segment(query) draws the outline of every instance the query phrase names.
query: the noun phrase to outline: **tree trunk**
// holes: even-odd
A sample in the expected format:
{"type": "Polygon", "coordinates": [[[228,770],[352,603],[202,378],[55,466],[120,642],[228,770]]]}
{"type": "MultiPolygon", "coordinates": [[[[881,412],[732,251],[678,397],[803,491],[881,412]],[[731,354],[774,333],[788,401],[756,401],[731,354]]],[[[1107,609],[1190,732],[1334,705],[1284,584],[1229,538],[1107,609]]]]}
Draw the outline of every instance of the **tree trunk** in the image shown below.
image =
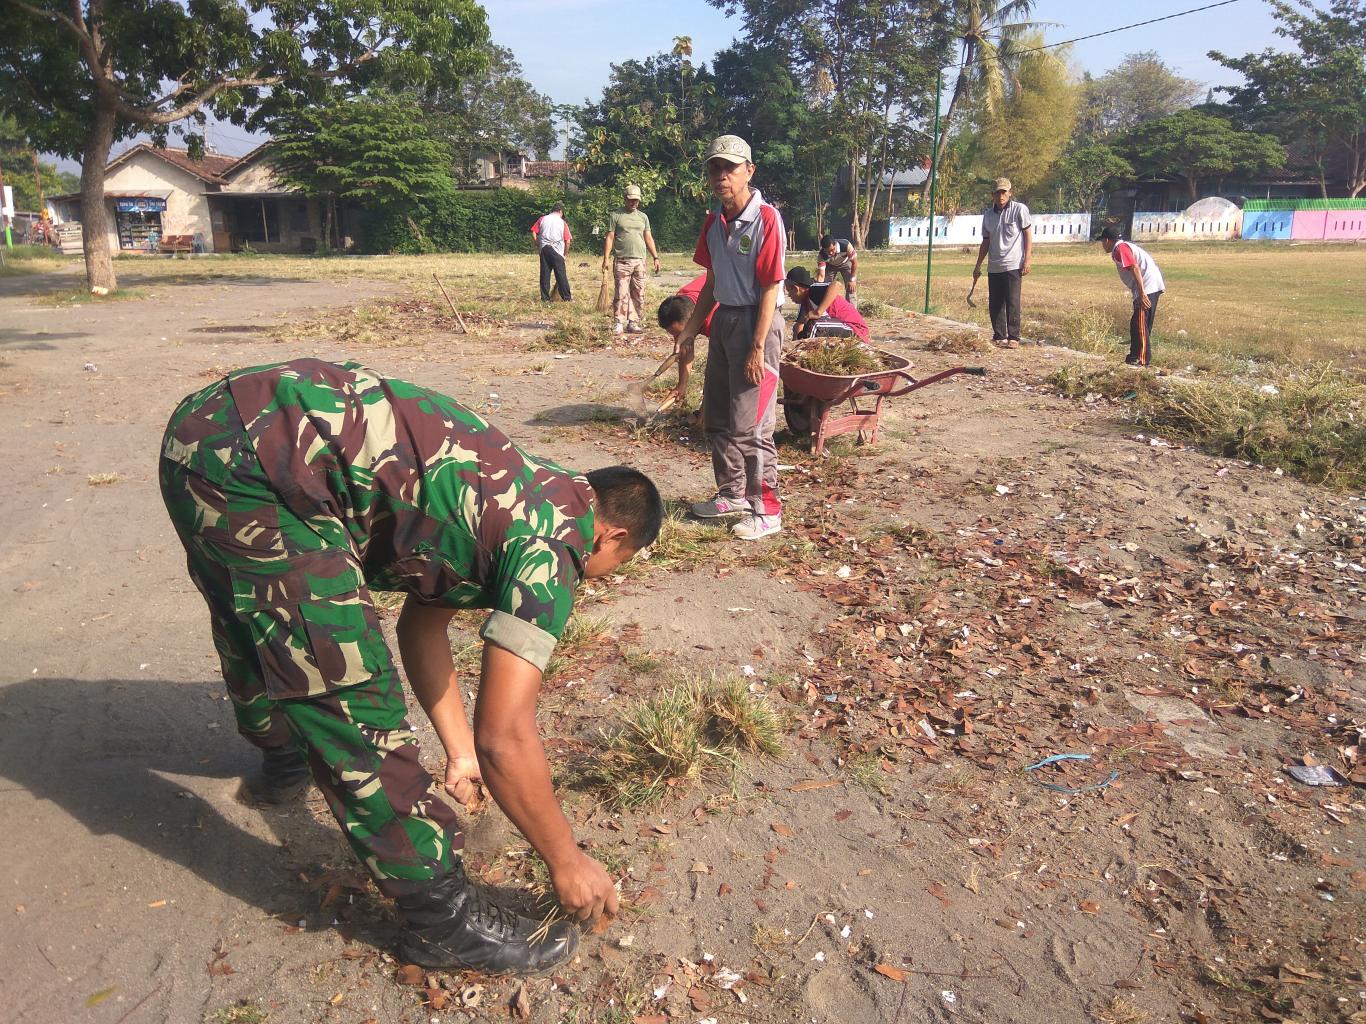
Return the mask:
{"type": "Polygon", "coordinates": [[[862,194],[862,184],[858,175],[858,164],[856,158],[851,158],[848,165],[849,177],[850,207],[850,230],[853,237],[851,240],[856,250],[862,251],[864,247],[864,240],[861,228],[861,220],[859,207],[862,194]]]}
{"type": "Polygon", "coordinates": [[[80,189],[80,202],[84,255],[88,285],[91,289],[104,288],[113,291],[118,286],[109,244],[109,227],[104,190],[107,163],[114,139],[116,115],[111,105],[101,99],[97,93],[93,120],[90,126],[83,153],[80,189]]]}
{"type": "MultiPolygon", "coordinates": [[[[960,72],[956,80],[947,112],[940,120],[940,130],[935,151],[932,155],[932,166],[937,168],[942,162],[947,145],[954,116],[968,88],[968,73],[965,66],[960,72]]],[[[922,195],[928,195],[929,178],[922,185],[922,195]]],[[[969,63],[972,57],[965,52],[964,63],[969,63]]]]}
{"type": "Polygon", "coordinates": [[[323,220],[323,247],[329,250],[333,248],[332,235],[333,224],[332,219],[333,209],[331,195],[324,198],[323,220]]]}

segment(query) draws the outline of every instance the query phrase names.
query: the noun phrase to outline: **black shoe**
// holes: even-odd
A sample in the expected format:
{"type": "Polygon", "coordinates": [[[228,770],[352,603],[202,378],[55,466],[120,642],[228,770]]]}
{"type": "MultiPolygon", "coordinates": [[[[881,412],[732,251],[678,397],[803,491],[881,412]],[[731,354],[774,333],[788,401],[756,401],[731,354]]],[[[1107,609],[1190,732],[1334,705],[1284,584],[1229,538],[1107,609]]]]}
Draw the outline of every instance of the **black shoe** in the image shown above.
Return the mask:
{"type": "Polygon", "coordinates": [[[1126,365],[1135,366],[1140,366],[1144,365],[1137,357],[1126,357],[1125,361],[1126,365]]]}
{"type": "Polygon", "coordinates": [[[267,804],[280,805],[293,801],[307,790],[313,779],[306,759],[293,745],[263,750],[262,770],[248,781],[248,788],[256,801],[267,804]]]}
{"type": "Polygon", "coordinates": [[[399,957],[406,962],[433,969],[460,969],[492,974],[532,975],[547,972],[573,956],[578,946],[578,931],[570,921],[557,921],[540,937],[541,922],[497,902],[482,887],[468,879],[459,860],[450,874],[424,892],[395,899],[405,926],[399,944],[399,957]]]}

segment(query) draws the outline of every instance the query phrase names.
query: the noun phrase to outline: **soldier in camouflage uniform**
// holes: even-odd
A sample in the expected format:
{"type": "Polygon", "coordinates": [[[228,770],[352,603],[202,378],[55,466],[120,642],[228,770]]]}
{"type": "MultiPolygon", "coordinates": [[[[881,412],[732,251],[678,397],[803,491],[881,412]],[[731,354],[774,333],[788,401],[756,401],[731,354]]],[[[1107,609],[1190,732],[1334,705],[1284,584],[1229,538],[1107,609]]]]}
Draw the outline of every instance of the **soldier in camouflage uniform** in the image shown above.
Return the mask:
{"type": "Polygon", "coordinates": [[[179,403],[166,430],[159,467],[163,499],[188,556],[189,574],[209,605],[213,637],[241,734],[264,751],[263,796],[282,801],[315,780],[356,853],[405,920],[402,955],[425,966],[534,973],[572,956],[578,933],[566,922],[533,943],[537,923],[489,899],[460,869],[460,824],[439,790],[468,803],[480,779],[545,860],[562,906],[580,920],[617,909],[613,885],[603,867],[580,851],[554,795],[534,716],[542,672],[569,617],[580,579],[610,572],[657,536],[663,509],[656,487],[638,471],[616,466],[581,476],[523,452],[480,417],[446,396],[356,365],[302,360],[234,372],[179,403]],[[446,749],[446,778],[439,784],[421,767],[399,680],[370,597],[372,589],[406,594],[396,631],[408,680],[446,749]],[[473,732],[467,722],[446,634],[450,619],[461,608],[492,609],[481,634],[486,642],[473,732]]]}

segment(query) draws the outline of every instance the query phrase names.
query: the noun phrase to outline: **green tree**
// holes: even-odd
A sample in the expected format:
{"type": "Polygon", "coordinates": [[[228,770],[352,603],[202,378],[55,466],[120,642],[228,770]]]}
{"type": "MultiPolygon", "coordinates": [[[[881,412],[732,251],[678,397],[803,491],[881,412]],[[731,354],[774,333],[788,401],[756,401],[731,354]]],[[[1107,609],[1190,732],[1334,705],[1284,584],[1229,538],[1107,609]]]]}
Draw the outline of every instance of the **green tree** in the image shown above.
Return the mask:
{"type": "Polygon", "coordinates": [[[1106,187],[1132,179],[1134,175],[1133,165],[1104,143],[1074,144],[1061,157],[1054,169],[1051,184],[1057,193],[1059,208],[1066,211],[1090,211],[1096,208],[1106,187]]]}
{"type": "Polygon", "coordinates": [[[185,4],[150,0],[0,0],[0,114],[9,113],[40,149],[82,160],[81,203],[88,284],[111,288],[117,284],[109,248],[103,183],[110,150],[115,140],[145,131],[162,141],[173,128],[196,150],[203,140],[193,129],[209,113],[240,125],[304,98],[318,99],[330,85],[358,89],[395,81],[411,87],[456,78],[481,66],[487,34],[484,11],[474,0],[324,0],[306,5],[287,0],[189,0],[185,4]]]}
{"type": "Polygon", "coordinates": [[[935,76],[946,61],[950,43],[944,4],[923,0],[707,0],[730,13],[743,11],[746,39],[766,53],[784,59],[800,80],[818,119],[815,128],[833,143],[850,195],[853,242],[864,247],[873,217],[894,171],[917,165],[927,156],[931,144],[924,129],[931,118],[935,76]]]}
{"type": "Polygon", "coordinates": [[[309,105],[273,120],[271,158],[282,182],[324,202],[324,239],[333,246],[336,203],[348,200],[380,208],[398,205],[411,206],[453,190],[449,149],[430,135],[423,110],[413,101],[405,97],[381,96],[344,100],[325,105],[309,105]]]}
{"type": "Polygon", "coordinates": [[[952,34],[957,45],[960,60],[947,112],[943,118],[936,160],[942,159],[956,121],[965,110],[975,109],[992,114],[1007,95],[1007,84],[1016,76],[1022,49],[1026,48],[1021,41],[1036,34],[1045,24],[1029,20],[1037,0],[951,0],[952,34]]]}
{"type": "Polygon", "coordinates": [[[1184,183],[1188,199],[1193,203],[1198,199],[1200,181],[1222,179],[1232,173],[1252,176],[1284,166],[1286,152],[1276,139],[1268,135],[1239,131],[1227,120],[1201,111],[1186,110],[1141,124],[1117,141],[1116,149],[1131,162],[1138,174],[1177,179],[1184,183]]]}
{"type": "Polygon", "coordinates": [[[1336,0],[1324,11],[1303,0],[1293,3],[1270,0],[1279,35],[1293,41],[1298,52],[1263,51],[1234,59],[1214,50],[1208,56],[1245,76],[1244,85],[1219,88],[1229,94],[1229,105],[1242,125],[1271,131],[1290,146],[1295,163],[1313,170],[1327,199],[1330,168],[1341,167],[1348,195],[1354,197],[1366,190],[1366,6],[1358,0],[1336,0]]]}
{"type": "Polygon", "coordinates": [[[464,78],[457,84],[436,84],[421,96],[421,105],[430,120],[431,131],[434,136],[445,140],[453,155],[456,175],[460,180],[472,180],[475,175],[475,162],[485,154],[499,156],[508,151],[531,150],[540,159],[546,159],[555,142],[553,118],[554,108],[549,98],[538,92],[523,76],[521,67],[510,49],[489,43],[485,69],[464,78]]]}
{"type": "Polygon", "coordinates": [[[1080,93],[1066,65],[1066,52],[1041,51],[1042,35],[1021,36],[1026,49],[1034,49],[1018,60],[1017,74],[1008,85],[1004,97],[982,117],[983,158],[989,170],[1009,175],[1017,192],[1026,194],[1046,180],[1071,138],[1076,124],[1080,93]]]}
{"type": "Polygon", "coordinates": [[[639,185],[646,205],[663,192],[677,199],[704,200],[706,193],[700,161],[709,138],[715,134],[715,81],[705,65],[692,65],[689,47],[676,44],[672,52],[612,65],[608,82],[599,101],[578,109],[579,136],[573,145],[586,187],[601,188],[608,209],[619,203],[621,189],[627,184],[639,185]]]}
{"type": "Polygon", "coordinates": [[[1119,65],[1098,78],[1086,77],[1083,81],[1083,98],[1078,131],[1085,140],[1097,140],[1125,132],[1143,122],[1167,116],[1192,106],[1202,98],[1204,89],[1200,82],[1182,77],[1166,64],[1155,50],[1126,55],[1119,65]]]}
{"type": "Polygon", "coordinates": [[[0,115],[0,168],[4,170],[5,184],[13,187],[16,210],[41,212],[38,190],[40,182],[44,198],[73,191],[78,187],[79,179],[69,172],[59,171],[54,164],[40,159],[36,161],[38,176],[35,180],[34,170],[36,154],[12,116],[0,115]]]}

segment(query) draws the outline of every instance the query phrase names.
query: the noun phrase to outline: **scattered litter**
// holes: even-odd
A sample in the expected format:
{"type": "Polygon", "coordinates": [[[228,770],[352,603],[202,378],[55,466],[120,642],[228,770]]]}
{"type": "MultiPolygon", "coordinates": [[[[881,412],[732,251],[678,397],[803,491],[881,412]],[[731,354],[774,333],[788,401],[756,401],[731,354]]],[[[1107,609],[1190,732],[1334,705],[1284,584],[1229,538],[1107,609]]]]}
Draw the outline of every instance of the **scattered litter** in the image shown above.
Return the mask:
{"type": "Polygon", "coordinates": [[[836,570],[835,575],[841,579],[848,579],[852,573],[851,567],[847,565],[842,565],[836,570]]]}
{"type": "Polygon", "coordinates": [[[1346,780],[1335,769],[1327,765],[1300,766],[1295,765],[1285,767],[1286,773],[1303,784],[1316,787],[1323,786],[1345,786],[1346,780]]]}
{"type": "MultiPolygon", "coordinates": [[[[1119,776],[1118,770],[1112,770],[1108,778],[1100,782],[1080,787],[1071,787],[1043,781],[1037,775],[1034,780],[1051,791],[1072,795],[1095,791],[1105,788],[1112,784],[1119,776]]],[[[1082,753],[1063,753],[1049,756],[1038,762],[1025,768],[1027,772],[1037,771],[1051,765],[1067,761],[1091,761],[1090,755],[1082,753]]]]}
{"type": "Polygon", "coordinates": [[[98,368],[94,362],[86,361],[83,366],[83,369],[88,372],[97,372],[98,368]]]}

